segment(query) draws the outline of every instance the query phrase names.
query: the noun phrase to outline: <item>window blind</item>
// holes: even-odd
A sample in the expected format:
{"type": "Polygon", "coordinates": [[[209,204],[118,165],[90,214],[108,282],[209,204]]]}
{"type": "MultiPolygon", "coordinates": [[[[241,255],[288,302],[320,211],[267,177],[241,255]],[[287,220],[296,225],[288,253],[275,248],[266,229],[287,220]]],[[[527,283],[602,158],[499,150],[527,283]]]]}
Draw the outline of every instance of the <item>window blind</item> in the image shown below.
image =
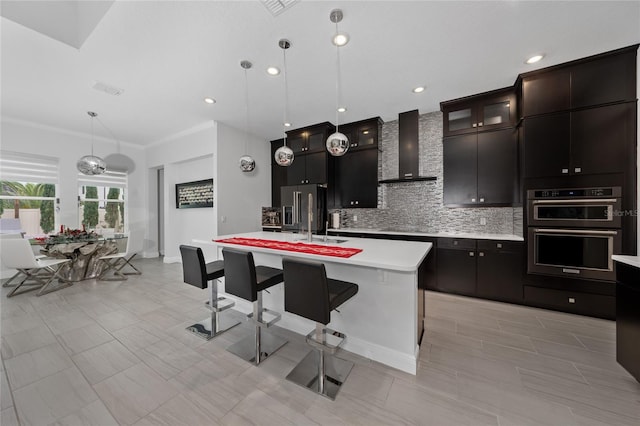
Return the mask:
{"type": "Polygon", "coordinates": [[[41,183],[58,184],[58,159],[49,157],[0,150],[0,180],[30,183],[41,183]]]}
{"type": "Polygon", "coordinates": [[[127,172],[108,170],[104,173],[99,175],[85,175],[81,173],[78,174],[78,180],[79,184],[87,186],[99,186],[108,187],[127,188],[127,172]]]}

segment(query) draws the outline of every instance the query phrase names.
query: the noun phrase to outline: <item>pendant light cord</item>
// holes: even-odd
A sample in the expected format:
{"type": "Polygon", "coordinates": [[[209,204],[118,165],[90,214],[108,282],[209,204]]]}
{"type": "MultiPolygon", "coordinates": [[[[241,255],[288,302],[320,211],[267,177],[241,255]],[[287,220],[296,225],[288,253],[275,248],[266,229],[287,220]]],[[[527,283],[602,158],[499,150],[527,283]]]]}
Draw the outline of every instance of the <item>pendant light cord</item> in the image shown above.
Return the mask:
{"type": "Polygon", "coordinates": [[[91,144],[92,142],[91,149],[91,155],[93,158],[94,154],[94,121],[95,117],[93,116],[91,116],[91,144]]]}
{"type": "MultiPolygon", "coordinates": [[[[338,111],[340,104],[340,47],[336,42],[336,133],[340,132],[339,131],[339,111],[338,111]]],[[[337,21],[335,25],[336,27],[336,35],[339,33],[337,21]]]]}
{"type": "Polygon", "coordinates": [[[245,132],[245,154],[249,156],[248,149],[249,127],[250,126],[249,117],[249,92],[248,85],[247,68],[244,68],[245,86],[245,108],[246,120],[245,125],[246,123],[245,132]]]}
{"type": "MultiPolygon", "coordinates": [[[[120,151],[120,141],[112,131],[96,116],[97,117],[94,117],[99,123],[110,135],[116,142],[117,144],[117,152],[119,155],[120,151]]],[[[92,122],[93,124],[93,119],[92,122]]]]}
{"type": "Polygon", "coordinates": [[[288,108],[288,88],[287,71],[286,52],[287,48],[283,48],[283,60],[284,94],[284,115],[283,119],[284,137],[283,141],[285,147],[287,144],[287,140],[286,125],[289,113],[288,108]]]}

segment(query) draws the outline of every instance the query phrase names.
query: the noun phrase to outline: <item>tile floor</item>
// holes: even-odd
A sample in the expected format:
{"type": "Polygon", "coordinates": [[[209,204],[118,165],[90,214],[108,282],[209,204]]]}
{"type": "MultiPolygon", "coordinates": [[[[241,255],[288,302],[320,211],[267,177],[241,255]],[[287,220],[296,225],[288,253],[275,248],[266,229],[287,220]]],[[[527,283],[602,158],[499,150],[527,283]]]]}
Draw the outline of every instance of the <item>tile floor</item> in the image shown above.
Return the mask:
{"type": "Polygon", "coordinates": [[[302,336],[275,328],[291,342],[257,368],[228,353],[223,349],[253,330],[245,323],[208,343],[184,331],[186,326],[208,315],[202,304],[206,293],[182,283],[180,264],[165,265],[155,258],[136,262],[144,274],[124,282],[86,281],[39,298],[29,293],[6,299],[7,288],[1,294],[1,425],[209,425],[404,424],[427,425],[640,425],[640,385],[615,362],[615,324],[610,321],[435,293],[426,293],[426,330],[416,377],[349,353],[341,355],[357,363],[334,403],[286,381],[284,377],[308,351],[302,336]]]}

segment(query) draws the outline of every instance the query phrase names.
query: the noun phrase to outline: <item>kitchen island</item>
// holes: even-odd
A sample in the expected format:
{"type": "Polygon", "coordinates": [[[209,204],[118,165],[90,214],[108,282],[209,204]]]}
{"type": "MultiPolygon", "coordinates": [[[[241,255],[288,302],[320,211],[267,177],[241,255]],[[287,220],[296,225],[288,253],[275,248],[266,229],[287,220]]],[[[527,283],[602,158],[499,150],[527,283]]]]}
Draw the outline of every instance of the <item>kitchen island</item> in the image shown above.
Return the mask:
{"type": "MultiPolygon", "coordinates": [[[[333,310],[329,327],[347,334],[344,349],[415,375],[424,313],[424,285],[426,260],[432,248],[432,243],[352,238],[337,239],[330,236],[325,243],[322,237],[315,236],[312,243],[343,248],[353,248],[363,250],[348,258],[337,257],[203,240],[194,240],[193,244],[202,248],[208,261],[222,258],[221,249],[226,247],[253,252],[256,265],[265,265],[282,269],[282,257],[286,256],[324,262],[328,277],[356,283],[359,287],[359,293],[341,306],[339,312],[333,310]]],[[[305,335],[315,327],[315,323],[284,311],[284,285],[280,284],[271,288],[263,295],[264,307],[283,313],[277,325],[305,335]]],[[[260,232],[221,236],[216,239],[247,238],[306,244],[306,237],[299,234],[260,232]]],[[[251,303],[228,295],[236,301],[236,308],[246,313],[251,312],[251,303]]]]}

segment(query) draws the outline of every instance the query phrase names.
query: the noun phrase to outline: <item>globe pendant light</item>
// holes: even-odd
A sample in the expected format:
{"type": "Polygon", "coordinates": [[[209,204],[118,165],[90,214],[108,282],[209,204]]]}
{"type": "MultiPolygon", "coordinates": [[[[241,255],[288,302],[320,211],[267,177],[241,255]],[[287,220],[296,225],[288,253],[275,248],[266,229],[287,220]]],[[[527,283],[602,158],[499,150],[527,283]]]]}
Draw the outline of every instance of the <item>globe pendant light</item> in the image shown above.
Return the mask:
{"type": "MultiPolygon", "coordinates": [[[[252,63],[246,60],[242,60],[240,64],[244,70],[245,84],[245,110],[246,116],[245,139],[245,153],[248,152],[249,124],[249,95],[247,74],[247,70],[252,67],[252,63]]],[[[256,165],[255,161],[250,155],[246,154],[241,156],[239,160],[239,166],[242,172],[251,172],[255,169],[256,165]]]]}
{"type": "Polygon", "coordinates": [[[333,156],[342,156],[349,150],[349,142],[347,137],[343,134],[339,132],[340,84],[340,59],[339,50],[341,46],[345,45],[349,38],[338,32],[338,23],[343,19],[343,12],[339,9],[335,9],[330,12],[330,21],[336,24],[336,33],[333,38],[333,43],[336,47],[336,132],[330,135],[326,141],[326,150],[333,156]]]}
{"type": "Polygon", "coordinates": [[[87,113],[91,118],[91,131],[92,135],[91,144],[91,155],[87,155],[80,158],[77,163],[77,169],[82,173],[86,175],[96,175],[103,174],[106,170],[106,165],[105,161],[101,158],[93,155],[94,124],[94,120],[98,114],[94,112],[88,111],[87,113]]]}
{"type": "Polygon", "coordinates": [[[287,76],[286,55],[286,51],[291,45],[290,41],[286,39],[281,39],[278,43],[279,47],[283,50],[283,66],[284,88],[284,117],[283,126],[285,127],[283,143],[283,146],[277,149],[274,155],[275,162],[280,166],[286,167],[291,165],[294,160],[294,154],[291,148],[286,145],[286,140],[287,136],[286,131],[286,127],[288,123],[288,91],[287,76]]]}

